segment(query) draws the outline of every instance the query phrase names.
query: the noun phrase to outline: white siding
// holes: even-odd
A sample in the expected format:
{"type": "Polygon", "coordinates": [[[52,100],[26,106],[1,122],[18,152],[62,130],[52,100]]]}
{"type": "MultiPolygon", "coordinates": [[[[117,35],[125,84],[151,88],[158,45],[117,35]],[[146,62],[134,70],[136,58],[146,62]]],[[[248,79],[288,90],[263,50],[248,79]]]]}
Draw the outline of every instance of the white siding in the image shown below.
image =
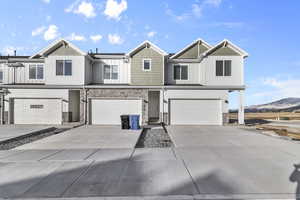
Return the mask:
{"type": "Polygon", "coordinates": [[[45,83],[45,67],[44,63],[23,63],[24,67],[20,67],[16,68],[9,67],[5,64],[0,64],[0,68],[2,69],[3,73],[3,84],[10,84],[14,83],[21,84],[40,84],[45,83]],[[43,65],[44,67],[44,79],[29,79],[29,66],[32,65],[43,65]],[[15,70],[15,78],[14,75],[14,68],[15,70]]]}
{"type": "Polygon", "coordinates": [[[93,74],[92,65],[92,61],[86,57],[85,60],[85,84],[89,84],[92,83],[93,79],[93,74]]]}
{"type": "Polygon", "coordinates": [[[244,59],[240,56],[209,56],[202,61],[204,66],[205,66],[205,72],[202,74],[205,74],[205,79],[204,84],[207,85],[218,85],[227,86],[225,85],[232,86],[237,86],[244,85],[244,59]],[[231,72],[231,76],[216,76],[216,60],[231,60],[232,62],[231,72]]]}
{"type": "Polygon", "coordinates": [[[45,59],[45,79],[45,83],[51,85],[83,85],[85,82],[85,57],[83,56],[50,56],[46,58],[45,59]],[[56,76],[56,60],[72,60],[72,76],[56,76]]]}
{"type": "Polygon", "coordinates": [[[100,61],[96,61],[93,65],[93,83],[98,84],[128,84],[129,82],[129,64],[124,62],[124,59],[101,59],[100,61]],[[103,75],[103,69],[104,65],[118,65],[119,67],[119,75],[118,80],[104,80],[103,75]]]}
{"type": "Polygon", "coordinates": [[[200,84],[201,80],[200,71],[200,63],[169,63],[167,66],[167,84],[200,84]],[[173,66],[177,64],[183,65],[187,65],[188,67],[188,80],[174,80],[174,68],[173,66]]]}

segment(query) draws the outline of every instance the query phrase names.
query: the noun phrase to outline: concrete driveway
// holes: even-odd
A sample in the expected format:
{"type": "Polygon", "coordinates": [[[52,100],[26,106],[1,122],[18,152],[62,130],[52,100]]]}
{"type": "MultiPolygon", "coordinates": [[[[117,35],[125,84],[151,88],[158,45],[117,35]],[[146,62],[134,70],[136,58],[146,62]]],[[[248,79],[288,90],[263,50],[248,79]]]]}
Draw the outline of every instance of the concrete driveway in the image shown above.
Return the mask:
{"type": "MultiPolygon", "coordinates": [[[[168,129],[176,147],[161,149],[135,149],[131,148],[119,149],[71,149],[17,150],[0,152],[0,197],[17,197],[21,198],[50,197],[88,197],[111,196],[127,196],[127,199],[134,199],[133,196],[160,196],[155,199],[258,199],[262,198],[273,199],[280,199],[293,198],[300,193],[300,171],[295,169],[293,164],[300,162],[300,146],[296,143],[270,137],[234,127],[204,126],[172,126],[168,129]]],[[[80,128],[82,134],[92,134],[83,131],[88,129],[80,128]]],[[[87,143],[82,138],[80,143],[87,143]]],[[[42,143],[47,147],[48,143],[42,143]]]]}
{"type": "Polygon", "coordinates": [[[17,147],[17,149],[53,149],[86,149],[109,148],[134,148],[140,134],[141,130],[133,131],[135,130],[121,130],[120,126],[100,126],[93,125],[89,126],[84,126],[76,128],[70,130],[57,135],[55,135],[27,144],[17,147]]]}
{"type": "Polygon", "coordinates": [[[299,189],[300,185],[300,171],[295,170],[294,164],[300,163],[300,143],[280,139],[260,134],[257,131],[240,129],[235,127],[217,126],[172,126],[167,128],[171,137],[175,143],[175,147],[176,154],[183,159],[201,193],[216,194],[264,194],[268,197],[277,194],[291,194],[300,193],[299,189]],[[295,190],[298,184],[298,191],[295,190]]]}
{"type": "Polygon", "coordinates": [[[51,126],[43,125],[1,125],[0,130],[0,142],[25,135],[40,131],[46,129],[51,128],[51,126]]]}

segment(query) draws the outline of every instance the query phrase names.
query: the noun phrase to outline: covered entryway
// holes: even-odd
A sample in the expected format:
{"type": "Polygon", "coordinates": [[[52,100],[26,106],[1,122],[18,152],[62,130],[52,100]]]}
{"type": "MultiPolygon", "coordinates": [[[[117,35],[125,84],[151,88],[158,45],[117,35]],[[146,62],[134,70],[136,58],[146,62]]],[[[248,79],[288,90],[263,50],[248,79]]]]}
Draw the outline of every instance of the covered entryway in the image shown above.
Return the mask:
{"type": "Polygon", "coordinates": [[[45,99],[39,98],[15,98],[13,101],[13,109],[11,109],[11,121],[15,124],[61,124],[62,122],[62,100],[57,98],[49,98],[45,99]]]}
{"type": "Polygon", "coordinates": [[[149,123],[155,123],[159,122],[160,108],[160,91],[149,91],[148,96],[148,115],[149,123]]]}
{"type": "Polygon", "coordinates": [[[171,99],[169,104],[170,122],[171,125],[222,125],[222,107],[221,100],[217,99],[171,99]]]}
{"type": "Polygon", "coordinates": [[[138,99],[91,99],[90,102],[90,123],[92,124],[107,125],[119,125],[121,124],[120,115],[136,114],[140,115],[140,122],[142,121],[141,116],[142,118],[142,100],[138,99]]]}

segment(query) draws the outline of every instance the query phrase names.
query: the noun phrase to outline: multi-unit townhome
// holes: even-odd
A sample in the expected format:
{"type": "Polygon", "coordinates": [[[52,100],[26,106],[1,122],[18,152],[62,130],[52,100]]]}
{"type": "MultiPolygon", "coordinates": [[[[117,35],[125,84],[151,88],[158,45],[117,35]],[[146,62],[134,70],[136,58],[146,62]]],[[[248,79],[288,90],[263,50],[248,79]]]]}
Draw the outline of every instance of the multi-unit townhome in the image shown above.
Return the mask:
{"type": "Polygon", "coordinates": [[[245,88],[244,79],[244,59],[248,56],[246,52],[226,39],[213,47],[201,39],[196,40],[181,50],[174,54],[167,53],[151,42],[146,41],[127,53],[86,53],[68,41],[59,39],[41,51],[31,56],[0,56],[1,104],[1,123],[10,124],[59,124],[71,122],[79,122],[87,124],[116,125],[121,123],[119,115],[128,114],[140,114],[140,124],[144,125],[154,122],[159,122],[172,125],[221,125],[227,121],[228,115],[228,98],[229,92],[235,91],[239,92],[239,112],[238,117],[240,125],[244,123],[244,106],[243,97],[245,88]]]}

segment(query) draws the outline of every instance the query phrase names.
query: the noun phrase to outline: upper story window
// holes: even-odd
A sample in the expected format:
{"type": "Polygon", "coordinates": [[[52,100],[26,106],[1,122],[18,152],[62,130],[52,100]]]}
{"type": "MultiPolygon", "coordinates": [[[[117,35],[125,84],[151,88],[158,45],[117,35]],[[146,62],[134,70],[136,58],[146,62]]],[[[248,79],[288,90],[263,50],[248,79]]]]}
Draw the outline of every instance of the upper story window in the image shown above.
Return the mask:
{"type": "Polygon", "coordinates": [[[109,80],[117,80],[118,78],[118,66],[116,65],[104,65],[104,79],[109,80]]]}
{"type": "Polygon", "coordinates": [[[33,64],[29,65],[29,79],[43,79],[44,77],[44,69],[43,65],[39,64],[33,64]]]}
{"type": "Polygon", "coordinates": [[[216,63],[216,76],[231,76],[231,69],[232,61],[230,60],[217,60],[216,63]]]}
{"type": "Polygon", "coordinates": [[[172,66],[174,67],[174,80],[188,80],[188,66],[186,65],[176,65],[172,66]]]}
{"type": "Polygon", "coordinates": [[[143,59],[143,71],[151,71],[151,59],[143,59]]]}
{"type": "Polygon", "coordinates": [[[3,81],[3,72],[4,71],[0,70],[0,83],[4,82],[3,81]]]}
{"type": "Polygon", "coordinates": [[[56,60],[56,75],[59,76],[72,76],[72,60],[56,60]]]}

